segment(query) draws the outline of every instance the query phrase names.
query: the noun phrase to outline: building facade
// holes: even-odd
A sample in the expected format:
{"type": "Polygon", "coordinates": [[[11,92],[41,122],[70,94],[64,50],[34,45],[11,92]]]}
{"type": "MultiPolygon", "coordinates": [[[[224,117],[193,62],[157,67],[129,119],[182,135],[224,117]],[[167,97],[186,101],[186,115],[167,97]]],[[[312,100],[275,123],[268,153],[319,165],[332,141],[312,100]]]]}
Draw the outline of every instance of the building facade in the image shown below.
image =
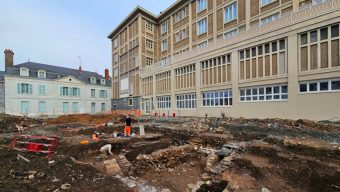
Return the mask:
{"type": "Polygon", "coordinates": [[[6,63],[6,70],[3,76],[4,88],[4,99],[5,103],[4,110],[6,114],[25,116],[56,116],[68,114],[88,113],[93,114],[111,112],[111,107],[112,87],[110,78],[106,70],[106,78],[94,72],[83,71],[81,68],[79,70],[66,68],[31,62],[15,65],[6,63]]]}
{"type": "Polygon", "coordinates": [[[340,0],[202,0],[178,1],[157,17],[138,6],[109,36],[112,41],[113,69],[113,99],[138,97],[143,114],[174,114],[184,116],[224,116],[254,118],[286,118],[293,119],[304,118],[318,120],[340,120],[340,57],[339,31],[340,15],[340,0]],[[124,90],[129,94],[124,96],[124,90]]]}

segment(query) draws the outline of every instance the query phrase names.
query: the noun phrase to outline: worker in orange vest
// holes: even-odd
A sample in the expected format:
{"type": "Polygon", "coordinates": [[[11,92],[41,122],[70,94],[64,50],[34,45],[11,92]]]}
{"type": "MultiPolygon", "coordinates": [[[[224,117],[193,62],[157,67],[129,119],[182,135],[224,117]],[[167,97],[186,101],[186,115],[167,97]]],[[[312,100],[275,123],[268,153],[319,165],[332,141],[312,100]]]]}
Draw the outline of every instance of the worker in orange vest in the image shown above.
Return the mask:
{"type": "Polygon", "coordinates": [[[99,137],[97,133],[96,132],[92,135],[92,139],[97,140],[99,140],[99,137]]]}
{"type": "Polygon", "coordinates": [[[128,115],[126,115],[125,123],[126,123],[124,130],[124,135],[126,136],[130,136],[131,132],[131,125],[132,121],[130,116],[128,115]]]}

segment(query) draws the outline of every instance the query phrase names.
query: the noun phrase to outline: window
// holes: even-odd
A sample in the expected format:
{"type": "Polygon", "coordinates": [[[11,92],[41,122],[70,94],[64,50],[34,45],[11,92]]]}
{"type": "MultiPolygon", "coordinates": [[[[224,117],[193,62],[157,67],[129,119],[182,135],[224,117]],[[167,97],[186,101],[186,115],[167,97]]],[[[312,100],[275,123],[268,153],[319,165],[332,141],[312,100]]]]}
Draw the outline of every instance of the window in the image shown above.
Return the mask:
{"type": "Polygon", "coordinates": [[[39,85],[39,95],[45,95],[46,94],[46,90],[45,85],[39,85]]]}
{"type": "Polygon", "coordinates": [[[248,48],[240,51],[240,64],[239,69],[240,73],[239,76],[240,80],[254,79],[259,78],[263,78],[271,76],[283,75],[287,74],[287,53],[286,38],[278,40],[248,48]]]}
{"type": "Polygon", "coordinates": [[[313,4],[315,5],[326,2],[326,0],[313,0],[313,4]]]}
{"type": "Polygon", "coordinates": [[[92,84],[96,84],[96,78],[95,77],[91,77],[90,80],[91,85],[92,84]]]}
{"type": "Polygon", "coordinates": [[[80,97],[80,88],[73,87],[71,92],[70,96],[79,97],[80,97]]]}
{"type": "Polygon", "coordinates": [[[272,85],[274,86],[256,87],[246,88],[240,89],[240,100],[241,102],[262,101],[286,101],[288,98],[288,86],[286,85],[272,85]]]}
{"type": "Polygon", "coordinates": [[[163,66],[163,67],[168,65],[169,64],[169,60],[166,56],[165,58],[162,58],[161,62],[161,66],[163,66]]]}
{"type": "Polygon", "coordinates": [[[224,33],[224,39],[227,39],[236,35],[237,35],[237,29],[230,31],[226,33],[224,33]]]}
{"type": "Polygon", "coordinates": [[[183,89],[192,88],[196,86],[195,77],[196,79],[195,73],[196,75],[196,69],[195,64],[191,64],[189,65],[188,65],[178,68],[175,69],[175,83],[176,81],[175,88],[178,89],[183,89]]]}
{"type": "Polygon", "coordinates": [[[197,12],[200,12],[206,9],[207,7],[207,0],[197,0],[197,12]]]}
{"type": "Polygon", "coordinates": [[[305,32],[299,35],[300,41],[299,39],[300,44],[299,53],[299,60],[300,64],[299,69],[302,72],[322,69],[336,67],[340,67],[339,41],[340,43],[339,34],[339,24],[334,24],[336,25],[327,26],[307,32],[305,32]]]}
{"type": "Polygon", "coordinates": [[[133,106],[133,98],[129,98],[128,100],[128,104],[129,106],[133,106]]]}
{"type": "Polygon", "coordinates": [[[231,56],[232,55],[228,54],[227,55],[223,55],[216,57],[211,58],[200,62],[201,66],[201,85],[204,86],[219,84],[224,83],[231,82],[231,56]]]}
{"type": "Polygon", "coordinates": [[[146,29],[150,31],[154,30],[153,29],[153,23],[149,22],[151,21],[146,21],[146,29]]]}
{"type": "Polygon", "coordinates": [[[167,40],[163,40],[161,46],[161,51],[164,52],[162,51],[167,51],[168,49],[168,40],[166,39],[167,40]]]}
{"type": "Polygon", "coordinates": [[[261,6],[267,5],[268,4],[274,1],[275,0],[261,0],[261,6]]]}
{"type": "Polygon", "coordinates": [[[119,73],[118,67],[117,67],[115,68],[114,68],[113,72],[114,78],[117,78],[119,73]]]}
{"type": "Polygon", "coordinates": [[[29,69],[25,68],[20,68],[20,76],[23,76],[28,77],[29,75],[29,69]]]}
{"type": "Polygon", "coordinates": [[[230,90],[220,90],[222,91],[217,91],[203,92],[202,97],[203,95],[203,106],[205,107],[224,106],[232,106],[232,91],[230,90]]]}
{"type": "Polygon", "coordinates": [[[91,89],[91,97],[94,98],[96,97],[96,93],[95,95],[96,91],[95,89],[91,89]]]}
{"type": "Polygon", "coordinates": [[[62,87],[62,96],[68,96],[69,94],[69,88],[67,87],[62,87]]]}
{"type": "Polygon", "coordinates": [[[18,83],[17,86],[17,93],[20,94],[28,94],[32,95],[33,93],[33,86],[30,84],[22,83],[18,83]]]}
{"type": "Polygon", "coordinates": [[[105,90],[100,90],[99,95],[100,98],[107,98],[107,91],[105,90]]]}
{"type": "Polygon", "coordinates": [[[153,59],[149,57],[146,57],[146,65],[149,66],[153,64],[153,59]]]}
{"type": "Polygon", "coordinates": [[[338,79],[332,79],[330,80],[323,80],[304,82],[300,83],[300,88],[299,92],[302,93],[314,93],[325,92],[329,92],[340,91],[340,80],[338,79]]]}
{"type": "Polygon", "coordinates": [[[45,79],[46,77],[46,72],[44,71],[39,70],[38,73],[38,78],[40,78],[45,79]]]}
{"type": "Polygon", "coordinates": [[[69,111],[69,102],[63,102],[63,113],[68,113],[69,111]]]}
{"type": "Polygon", "coordinates": [[[28,114],[29,112],[29,101],[21,101],[21,113],[28,114]]]}
{"type": "Polygon", "coordinates": [[[261,25],[267,24],[272,22],[278,19],[280,15],[278,12],[277,14],[275,14],[271,16],[261,19],[261,25]]]}
{"type": "Polygon", "coordinates": [[[80,97],[80,88],[72,87],[60,87],[60,96],[65,96],[76,97],[80,97]]]}
{"type": "Polygon", "coordinates": [[[207,19],[202,19],[204,20],[200,20],[197,25],[198,29],[197,30],[197,34],[200,35],[207,32],[207,19]]]}
{"type": "Polygon", "coordinates": [[[119,57],[118,53],[119,52],[113,54],[113,60],[114,62],[118,62],[119,61],[119,57]]]}
{"type": "Polygon", "coordinates": [[[187,16],[187,8],[186,7],[176,13],[175,15],[176,21],[177,22],[183,19],[187,16]]]}
{"type": "Polygon", "coordinates": [[[170,109],[171,107],[171,96],[160,96],[162,97],[157,97],[157,103],[158,109],[170,109]]]}
{"type": "Polygon", "coordinates": [[[101,103],[101,112],[105,112],[106,111],[106,107],[105,103],[101,103]]]}
{"type": "Polygon", "coordinates": [[[73,113],[78,113],[79,111],[79,106],[78,102],[73,102],[73,113]]]}
{"type": "Polygon", "coordinates": [[[161,34],[163,34],[167,32],[167,28],[168,24],[166,20],[165,23],[164,21],[161,25],[161,34]]]}
{"type": "Polygon", "coordinates": [[[146,39],[146,47],[149,49],[153,49],[153,41],[149,39],[146,39]]]}
{"type": "Polygon", "coordinates": [[[224,23],[226,23],[236,19],[237,17],[237,4],[236,2],[232,4],[227,6],[225,9],[224,14],[224,23]]]}
{"type": "Polygon", "coordinates": [[[175,34],[175,42],[178,42],[188,37],[188,28],[185,28],[181,30],[175,34]]]}
{"type": "Polygon", "coordinates": [[[114,37],[113,43],[113,47],[116,48],[118,47],[118,37],[116,37],[115,39],[114,37]]]}
{"type": "Polygon", "coordinates": [[[196,45],[198,46],[196,47],[201,48],[206,47],[208,45],[208,41],[205,41],[196,45]]]}
{"type": "Polygon", "coordinates": [[[176,95],[177,103],[177,108],[180,109],[192,109],[196,108],[196,94],[194,93],[189,93],[191,94],[186,94],[176,95]]]}
{"type": "Polygon", "coordinates": [[[96,113],[96,103],[92,102],[91,105],[91,113],[94,114],[96,113]]]}
{"type": "Polygon", "coordinates": [[[106,85],[106,79],[101,79],[101,85],[106,85]]]}
{"type": "Polygon", "coordinates": [[[45,113],[46,111],[46,102],[44,101],[39,101],[39,113],[45,113]]]}

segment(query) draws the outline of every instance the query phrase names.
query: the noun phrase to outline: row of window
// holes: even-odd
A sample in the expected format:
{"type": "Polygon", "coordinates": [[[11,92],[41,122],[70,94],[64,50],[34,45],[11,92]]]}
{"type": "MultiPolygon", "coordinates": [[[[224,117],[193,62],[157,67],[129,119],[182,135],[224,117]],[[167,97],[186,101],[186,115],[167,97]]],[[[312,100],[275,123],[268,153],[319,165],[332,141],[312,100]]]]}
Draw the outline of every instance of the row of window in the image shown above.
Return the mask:
{"type": "Polygon", "coordinates": [[[171,96],[160,96],[162,97],[157,97],[157,104],[159,109],[170,109],[171,107],[171,96]]]}
{"type": "MultiPolygon", "coordinates": [[[[107,91],[105,90],[100,90],[99,93],[99,97],[102,98],[107,98],[107,91]]],[[[91,97],[94,98],[96,97],[96,90],[95,89],[91,89],[91,97]]]]}
{"type": "Polygon", "coordinates": [[[176,96],[177,100],[177,108],[180,109],[187,109],[196,108],[196,93],[192,93],[188,94],[184,94],[178,95],[176,96]]]}
{"type": "MultiPolygon", "coordinates": [[[[79,111],[79,103],[77,102],[63,102],[63,113],[71,113],[69,112],[78,113],[79,111]],[[72,104],[72,111],[70,108],[70,104],[72,104]]],[[[21,101],[21,113],[25,113],[26,114],[31,112],[29,104],[29,101],[21,101]]],[[[38,112],[41,113],[46,113],[46,101],[38,101],[38,112]]],[[[97,103],[93,102],[91,104],[91,113],[96,113],[96,104],[97,103]]],[[[106,105],[105,103],[101,103],[101,112],[105,112],[106,110],[106,105]]]]}
{"type": "Polygon", "coordinates": [[[288,86],[286,85],[280,85],[276,86],[277,85],[273,86],[255,87],[243,89],[240,89],[240,100],[241,102],[258,101],[278,101],[287,100],[288,98],[288,86]]]}
{"type": "Polygon", "coordinates": [[[76,97],[80,97],[80,88],[72,87],[60,87],[60,96],[67,96],[76,97]]]}
{"type": "Polygon", "coordinates": [[[300,93],[310,93],[325,92],[340,91],[340,81],[339,79],[337,80],[324,80],[316,81],[304,82],[300,83],[300,87],[299,89],[300,93]]]}

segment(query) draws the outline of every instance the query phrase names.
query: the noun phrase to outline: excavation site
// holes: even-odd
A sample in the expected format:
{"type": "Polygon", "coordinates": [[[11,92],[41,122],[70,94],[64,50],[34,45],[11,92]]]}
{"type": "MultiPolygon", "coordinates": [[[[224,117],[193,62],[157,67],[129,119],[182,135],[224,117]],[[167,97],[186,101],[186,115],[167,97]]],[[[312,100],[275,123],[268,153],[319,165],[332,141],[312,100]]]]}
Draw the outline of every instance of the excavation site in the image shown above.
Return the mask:
{"type": "Polygon", "coordinates": [[[318,191],[329,192],[340,191],[340,124],[336,122],[317,122],[306,120],[262,119],[202,118],[178,117],[174,118],[154,117],[132,117],[132,129],[130,135],[124,135],[125,116],[116,114],[107,115],[74,115],[64,116],[54,119],[33,119],[4,115],[0,116],[0,191],[20,191],[24,192],[43,191],[57,192],[62,191],[82,192],[86,191],[153,192],[231,192],[235,191],[274,192],[293,192],[297,191],[310,192],[318,191]]]}

